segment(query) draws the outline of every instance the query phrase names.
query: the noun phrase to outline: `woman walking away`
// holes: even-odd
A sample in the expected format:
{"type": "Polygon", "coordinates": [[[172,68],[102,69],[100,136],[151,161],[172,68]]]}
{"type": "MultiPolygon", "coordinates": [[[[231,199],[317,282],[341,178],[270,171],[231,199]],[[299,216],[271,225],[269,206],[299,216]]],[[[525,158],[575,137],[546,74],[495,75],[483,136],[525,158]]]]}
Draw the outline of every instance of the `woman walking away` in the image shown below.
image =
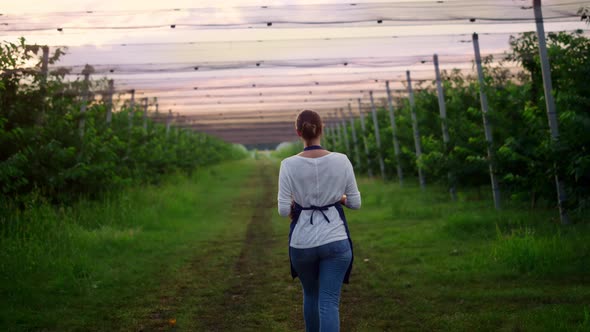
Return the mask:
{"type": "Polygon", "coordinates": [[[361,197],[357,187],[352,165],[346,155],[325,150],[320,144],[324,125],[319,115],[315,111],[306,110],[297,115],[296,128],[298,136],[302,138],[305,146],[304,151],[282,161],[279,175],[278,208],[280,216],[290,216],[291,220],[289,239],[290,243],[289,251],[292,277],[299,277],[303,288],[303,308],[306,332],[324,332],[339,331],[339,302],[342,283],[348,283],[353,259],[351,240],[342,205],[355,210],[361,207],[361,197]]]}

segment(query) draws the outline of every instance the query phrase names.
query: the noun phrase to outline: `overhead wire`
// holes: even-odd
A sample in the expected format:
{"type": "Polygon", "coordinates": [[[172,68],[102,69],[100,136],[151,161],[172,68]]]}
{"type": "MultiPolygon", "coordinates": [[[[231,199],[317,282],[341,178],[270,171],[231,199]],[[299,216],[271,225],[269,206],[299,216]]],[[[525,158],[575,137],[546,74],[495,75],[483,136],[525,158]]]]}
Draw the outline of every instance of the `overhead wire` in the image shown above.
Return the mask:
{"type": "MultiPolygon", "coordinates": [[[[167,99],[188,100],[192,98],[202,98],[196,102],[175,103],[178,109],[214,109],[215,105],[229,106],[228,111],[239,105],[245,110],[256,103],[246,102],[258,99],[260,104],[271,104],[279,109],[281,104],[269,102],[276,97],[285,102],[301,102],[301,98],[288,98],[289,94],[282,94],[258,96],[245,92],[232,95],[228,93],[246,89],[306,89],[316,86],[329,87],[350,86],[365,84],[370,87],[377,83],[382,85],[384,80],[375,75],[376,83],[367,75],[364,79],[346,79],[347,73],[323,73],[313,80],[303,75],[289,78],[296,82],[280,83],[272,83],[273,78],[280,78],[280,71],[275,74],[234,76],[233,80],[259,76],[255,83],[226,84],[209,87],[204,81],[213,79],[207,77],[183,79],[179,78],[169,79],[171,85],[166,86],[163,79],[140,77],[145,75],[178,74],[200,72],[226,72],[261,68],[266,72],[291,68],[299,70],[312,69],[346,68],[371,69],[418,66],[427,63],[429,55],[418,55],[404,57],[384,56],[380,58],[367,58],[351,57],[316,59],[270,59],[255,61],[231,61],[153,64],[111,64],[95,65],[96,75],[117,73],[123,77],[117,81],[118,88],[134,87],[150,93],[187,91],[208,92],[220,91],[213,97],[178,95],[162,96],[161,102],[168,107],[167,99]],[[151,82],[160,84],[161,90],[150,90],[151,82]],[[221,98],[226,101],[206,101],[206,99],[221,98]],[[182,86],[200,81],[204,82],[190,86],[182,86]],[[268,79],[266,83],[259,82],[264,78],[268,79]]],[[[254,26],[261,28],[295,28],[301,26],[321,27],[335,25],[339,26],[380,25],[401,26],[428,23],[436,24],[468,21],[475,24],[498,24],[534,21],[530,8],[505,1],[498,1],[493,5],[483,1],[467,1],[460,0],[453,2],[444,2],[434,10],[427,7],[425,3],[411,2],[400,4],[366,3],[353,6],[349,4],[288,6],[277,7],[276,11],[288,9],[295,13],[294,18],[284,20],[272,16],[272,8],[245,7],[244,22],[211,23],[203,19],[196,24],[186,23],[179,19],[170,24],[124,25],[96,25],[80,26],[60,24],[61,32],[76,29],[86,31],[99,30],[134,30],[164,28],[172,29],[187,28],[191,29],[228,28],[248,29],[254,26]],[[325,11],[328,7],[334,9],[334,15],[316,19],[312,13],[325,11]],[[505,15],[494,17],[490,8],[500,11],[505,15]],[[398,10],[394,17],[387,11],[398,10]],[[358,15],[361,19],[343,19],[358,15]],[[412,17],[408,15],[421,15],[421,17],[412,17]]],[[[56,19],[63,17],[77,17],[75,12],[69,12],[64,15],[57,13],[37,16],[40,25],[10,21],[12,15],[0,15],[0,32],[31,32],[40,31],[44,28],[55,29],[56,19]],[[9,30],[14,26],[18,27],[25,28],[30,30],[9,30]],[[52,18],[50,27],[42,20],[52,18]]],[[[155,43],[121,43],[126,45],[107,44],[103,46],[131,48],[135,47],[166,48],[181,45],[194,45],[203,46],[232,43],[246,45],[299,42],[303,42],[308,39],[292,40],[155,43]]],[[[584,3],[572,1],[556,1],[544,6],[546,22],[578,19],[573,7],[584,3]]],[[[352,97],[365,93],[359,89],[339,93],[336,89],[307,99],[318,105],[343,103],[343,98],[332,98],[337,95],[352,97]]],[[[337,42],[351,42],[389,39],[390,37],[368,37],[336,38],[337,42]]],[[[470,55],[457,55],[456,63],[447,58],[446,65],[459,64],[473,60],[470,55]]],[[[139,11],[117,12],[120,18],[132,15],[152,15],[154,11],[139,11]]],[[[203,9],[174,9],[173,12],[186,12],[204,16],[203,9]]],[[[115,17],[107,12],[92,11],[89,16],[108,18],[115,17]]],[[[431,69],[429,78],[415,78],[414,83],[431,83],[433,74],[431,69]]],[[[232,78],[218,76],[218,83],[229,82],[232,78]]],[[[111,50],[111,54],[128,54],[132,56],[136,52],[120,52],[111,50]]],[[[72,65],[67,68],[73,71],[81,70],[81,66],[72,65]]],[[[389,81],[402,84],[403,80],[393,78],[389,81]]],[[[398,71],[388,71],[393,75],[404,72],[402,68],[398,71]]],[[[455,34],[451,37],[463,37],[469,34],[455,34]]],[[[469,43],[469,38],[454,41],[469,43]]],[[[318,41],[332,41],[319,38],[309,38],[318,41]]],[[[410,36],[407,40],[420,38],[420,36],[410,36]]],[[[189,14],[189,19],[194,20],[194,16],[189,14]]],[[[508,34],[499,32],[491,35],[508,34]]],[[[396,91],[403,94],[403,88],[396,91]]],[[[175,50],[181,55],[184,51],[175,50]]],[[[330,45],[313,50],[317,51],[330,45]]],[[[299,91],[292,92],[298,96],[299,91]]],[[[425,39],[433,37],[421,36],[425,39]]],[[[496,57],[503,53],[495,53],[496,57]]],[[[168,12],[164,10],[155,13],[168,12]]]]}
{"type": "MultiPolygon", "coordinates": [[[[46,19],[50,22],[34,25],[26,21],[27,16],[21,16],[21,20],[10,21],[6,19],[13,15],[2,16],[3,32],[26,32],[50,30],[54,29],[61,32],[65,29],[78,30],[128,30],[170,28],[198,28],[202,29],[229,28],[251,28],[255,26],[265,26],[271,28],[288,28],[306,26],[332,26],[370,24],[399,25],[412,25],[425,23],[434,24],[442,22],[451,23],[463,21],[500,23],[509,22],[532,21],[531,8],[514,2],[499,0],[494,3],[471,1],[438,1],[433,4],[421,2],[400,3],[360,3],[353,6],[349,4],[317,4],[247,7],[232,7],[240,13],[223,17],[224,11],[213,8],[174,9],[171,13],[189,13],[184,17],[176,17],[168,23],[128,25],[96,25],[92,26],[60,24],[56,26],[56,19],[60,17],[76,17],[76,12],[46,14],[46,19]],[[328,11],[331,15],[324,15],[328,11]],[[186,19],[186,23],[181,20],[186,19]]],[[[576,17],[578,8],[582,6],[584,2],[557,2],[545,6],[545,20],[558,20],[576,17]]],[[[125,18],[142,15],[153,15],[163,12],[153,11],[126,11],[110,17],[120,17],[125,18]]],[[[87,15],[91,20],[96,11],[77,12],[77,15],[87,15]]],[[[37,14],[31,19],[35,22],[43,21],[43,16],[37,14]]],[[[105,11],[99,18],[109,18],[105,11]]]]}

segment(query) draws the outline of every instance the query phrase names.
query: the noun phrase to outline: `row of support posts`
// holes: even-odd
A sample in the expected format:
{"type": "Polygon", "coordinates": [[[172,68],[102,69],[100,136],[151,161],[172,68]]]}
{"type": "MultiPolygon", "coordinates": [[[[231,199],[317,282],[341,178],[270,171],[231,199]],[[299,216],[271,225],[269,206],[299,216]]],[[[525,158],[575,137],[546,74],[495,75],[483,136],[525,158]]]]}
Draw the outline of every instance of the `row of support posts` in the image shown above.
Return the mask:
{"type": "MultiPolygon", "coordinates": [[[[559,140],[559,133],[556,107],[552,92],[551,75],[545,37],[544,25],[541,4],[541,0],[532,0],[536,24],[548,121],[552,140],[555,145],[559,140]]],[[[497,210],[501,208],[500,190],[495,167],[492,128],[488,118],[489,110],[478,36],[475,32],[472,37],[479,83],[484,132],[487,145],[487,155],[494,205],[497,210]]],[[[349,103],[348,112],[350,125],[354,147],[351,150],[345,116],[343,109],[337,110],[334,116],[334,126],[328,125],[326,131],[328,138],[332,138],[331,146],[345,144],[346,151],[350,155],[354,154],[356,166],[361,167],[361,156],[358,145],[359,141],[354,123],[351,106],[349,103]]],[[[444,95],[437,54],[433,58],[435,72],[442,133],[445,155],[449,153],[450,138],[448,126],[444,95]]],[[[389,83],[386,82],[387,99],[392,132],[397,174],[400,184],[403,184],[403,171],[401,167],[401,150],[398,142],[394,108],[389,83]]],[[[416,158],[420,160],[422,153],[422,148],[410,71],[406,71],[407,84],[410,106],[416,158]]],[[[568,224],[569,220],[566,209],[566,196],[563,181],[557,171],[557,166],[553,166],[560,217],[562,224],[568,224]]],[[[386,179],[386,172],[381,149],[381,142],[378,121],[373,94],[371,90],[370,95],[370,105],[374,126],[379,165],[382,178],[386,179]]],[[[79,124],[80,137],[84,135],[85,121],[84,117],[89,97],[89,65],[83,70],[84,78],[82,93],[81,117],[79,124]]],[[[369,177],[373,177],[364,114],[360,98],[357,99],[361,125],[363,145],[366,159],[366,165],[369,177]]],[[[114,86],[113,80],[109,80],[105,99],[106,109],[106,121],[109,126],[112,121],[112,117],[114,86]]],[[[42,77],[41,90],[45,92],[48,73],[49,48],[44,45],[41,66],[42,77]]],[[[455,177],[451,169],[448,173],[449,191],[452,199],[456,201],[455,177]]],[[[129,130],[131,131],[135,105],[135,90],[130,90],[131,97],[129,108],[129,130]]],[[[145,97],[144,101],[143,129],[147,132],[147,115],[148,101],[145,97]]],[[[426,183],[422,168],[418,163],[418,175],[421,188],[425,188],[426,183]]],[[[168,137],[173,117],[170,110],[166,124],[166,134],[168,137]]],[[[158,107],[156,102],[156,113],[158,107]]]]}
{"type": "MultiPolygon", "coordinates": [[[[478,76],[484,133],[487,147],[487,155],[494,205],[496,209],[501,209],[501,200],[494,155],[492,128],[488,116],[490,112],[487,97],[478,36],[475,32],[472,39],[478,76]]],[[[544,26],[540,0],[533,0],[533,6],[535,15],[543,81],[548,120],[552,140],[555,145],[559,140],[559,130],[555,102],[552,93],[551,75],[545,37],[544,26]]],[[[445,156],[448,156],[450,147],[450,138],[444,94],[438,59],[436,53],[433,57],[442,134],[445,156]]],[[[398,180],[403,185],[403,171],[401,167],[400,156],[401,152],[397,135],[394,107],[388,80],[386,86],[387,97],[398,180]]],[[[422,153],[422,148],[410,71],[406,73],[415,148],[416,160],[420,160],[422,153]]],[[[559,211],[562,224],[568,224],[569,220],[565,206],[566,202],[565,186],[555,167],[554,171],[559,211]]],[[[378,154],[378,159],[382,177],[386,177],[383,157],[381,153],[381,142],[373,94],[370,90],[370,102],[375,132],[375,137],[378,154]]],[[[373,177],[363,109],[360,98],[357,100],[367,167],[369,177],[373,177]]],[[[349,105],[349,119],[353,138],[355,163],[360,168],[361,159],[351,106],[349,105]]],[[[455,176],[451,168],[448,173],[449,192],[452,200],[456,200],[455,176]]],[[[422,168],[418,163],[418,175],[421,188],[425,188],[426,183],[422,168]]],[[[346,149],[350,156],[354,154],[347,141],[348,136],[344,135],[346,142],[346,149]]],[[[346,132],[345,116],[341,109],[343,133],[346,132]]],[[[337,128],[340,136],[340,125],[337,123],[337,128]]]]}
{"type": "MultiPolygon", "coordinates": [[[[86,65],[82,73],[84,77],[81,88],[81,95],[80,116],[78,124],[79,136],[83,139],[85,131],[86,113],[91,94],[90,91],[90,76],[93,70],[91,66],[86,65]]],[[[102,92],[106,111],[106,121],[107,125],[110,125],[112,121],[113,99],[114,91],[114,82],[112,79],[108,81],[108,86],[107,90],[102,92]]],[[[149,99],[146,97],[141,99],[143,110],[143,130],[146,135],[148,132],[148,117],[149,99]]],[[[135,90],[128,90],[131,95],[129,110],[129,130],[131,130],[133,123],[135,99],[135,90]]],[[[158,115],[158,107],[157,98],[154,99],[155,111],[158,115]]]]}
{"type": "MultiPolygon", "coordinates": [[[[87,108],[87,104],[90,98],[90,75],[93,73],[92,66],[86,65],[82,72],[84,78],[82,84],[80,114],[81,114],[78,125],[80,138],[84,136],[85,126],[85,115],[87,108]]],[[[46,88],[49,71],[48,65],[49,65],[49,46],[42,46],[41,73],[41,90],[42,94],[46,94],[46,88]]],[[[113,96],[115,92],[114,87],[114,82],[111,78],[108,82],[107,92],[103,91],[106,109],[106,122],[108,126],[112,121],[113,100],[113,96]]],[[[132,99],[133,101],[133,94],[132,99]]]]}
{"type": "MultiPolygon", "coordinates": [[[[81,86],[81,93],[80,116],[78,122],[78,132],[80,137],[83,138],[85,134],[86,120],[86,115],[88,104],[91,100],[93,94],[90,90],[90,76],[93,72],[93,68],[87,64],[82,71],[83,79],[81,86]]],[[[47,83],[49,76],[49,64],[50,50],[48,46],[42,46],[40,85],[40,92],[45,98],[47,94],[47,83]]],[[[112,123],[113,103],[113,97],[115,92],[113,79],[108,79],[108,86],[106,91],[101,91],[106,111],[106,123],[109,127],[112,123]]],[[[129,130],[130,134],[133,125],[133,121],[135,105],[135,90],[128,91],[131,95],[129,107],[129,130]]],[[[147,135],[148,123],[148,109],[149,105],[148,98],[143,98],[143,129],[147,135]]],[[[45,120],[45,107],[46,103],[43,103],[43,108],[36,121],[41,126],[45,120]]],[[[170,111],[166,126],[166,134],[168,135],[172,121],[172,112],[170,111]]],[[[158,108],[157,97],[154,100],[156,115],[159,111],[158,108]]]]}

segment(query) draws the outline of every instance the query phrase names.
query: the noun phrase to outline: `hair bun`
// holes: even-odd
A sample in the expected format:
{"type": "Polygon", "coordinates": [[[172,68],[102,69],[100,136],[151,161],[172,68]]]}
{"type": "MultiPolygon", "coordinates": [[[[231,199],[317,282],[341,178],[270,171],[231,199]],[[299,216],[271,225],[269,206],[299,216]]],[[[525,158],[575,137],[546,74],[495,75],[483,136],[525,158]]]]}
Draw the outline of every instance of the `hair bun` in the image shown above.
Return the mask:
{"type": "Polygon", "coordinates": [[[300,132],[301,136],[304,140],[309,140],[314,139],[318,137],[322,134],[323,126],[320,115],[315,112],[310,110],[304,110],[297,116],[296,123],[296,129],[300,132]]]}
{"type": "Polygon", "coordinates": [[[317,127],[316,125],[309,122],[304,122],[302,125],[302,132],[304,137],[316,137],[317,127]]]}

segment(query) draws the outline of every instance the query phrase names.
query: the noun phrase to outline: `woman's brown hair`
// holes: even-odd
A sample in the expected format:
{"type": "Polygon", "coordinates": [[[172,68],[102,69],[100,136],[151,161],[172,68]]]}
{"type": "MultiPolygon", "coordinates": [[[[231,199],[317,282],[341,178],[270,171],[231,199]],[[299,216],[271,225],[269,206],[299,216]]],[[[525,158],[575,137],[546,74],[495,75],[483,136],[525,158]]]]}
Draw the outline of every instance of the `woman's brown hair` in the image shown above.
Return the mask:
{"type": "Polygon", "coordinates": [[[314,139],[321,135],[323,128],[323,124],[321,118],[319,114],[313,111],[309,110],[304,110],[297,116],[296,123],[296,130],[301,133],[301,137],[306,140],[314,139]]]}

